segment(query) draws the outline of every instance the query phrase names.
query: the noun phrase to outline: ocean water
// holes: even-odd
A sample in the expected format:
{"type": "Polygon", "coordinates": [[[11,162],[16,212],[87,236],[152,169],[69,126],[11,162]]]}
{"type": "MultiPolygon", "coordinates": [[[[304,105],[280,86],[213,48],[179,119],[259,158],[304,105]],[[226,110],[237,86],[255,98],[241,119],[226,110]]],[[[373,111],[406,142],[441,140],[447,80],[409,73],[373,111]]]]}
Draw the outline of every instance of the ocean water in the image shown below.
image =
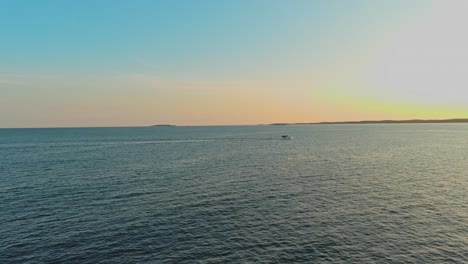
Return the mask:
{"type": "Polygon", "coordinates": [[[91,128],[50,129],[0,129],[0,263],[468,263],[468,124],[420,124],[388,125],[247,126],[213,127],[91,128]],[[294,140],[280,140],[282,134],[292,135],[294,140]]]}

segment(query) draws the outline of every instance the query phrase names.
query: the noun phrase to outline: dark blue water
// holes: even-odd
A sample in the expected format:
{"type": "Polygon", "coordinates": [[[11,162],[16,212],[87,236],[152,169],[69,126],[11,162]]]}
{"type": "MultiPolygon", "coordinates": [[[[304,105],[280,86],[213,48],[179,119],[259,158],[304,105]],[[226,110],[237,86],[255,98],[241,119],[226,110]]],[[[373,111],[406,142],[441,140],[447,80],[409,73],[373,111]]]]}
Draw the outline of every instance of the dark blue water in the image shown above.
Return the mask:
{"type": "Polygon", "coordinates": [[[416,125],[328,125],[306,126],[194,127],[44,129],[0,129],[0,263],[304,263],[468,263],[468,125],[458,124],[416,125]],[[281,134],[293,135],[293,140],[279,140],[281,134]]]}

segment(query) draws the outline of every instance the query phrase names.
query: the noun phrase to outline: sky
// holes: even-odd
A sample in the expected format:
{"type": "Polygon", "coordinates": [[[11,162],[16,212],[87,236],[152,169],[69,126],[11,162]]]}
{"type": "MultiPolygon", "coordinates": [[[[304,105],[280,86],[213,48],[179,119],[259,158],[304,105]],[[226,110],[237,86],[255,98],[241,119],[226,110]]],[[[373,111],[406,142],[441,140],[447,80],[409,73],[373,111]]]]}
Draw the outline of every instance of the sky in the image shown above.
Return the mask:
{"type": "Polygon", "coordinates": [[[468,1],[460,0],[239,0],[125,0],[41,0],[0,0],[0,127],[144,126],[158,124],[195,125],[235,125],[292,122],[346,121],[355,120],[468,118],[468,37],[466,33],[468,1]]]}

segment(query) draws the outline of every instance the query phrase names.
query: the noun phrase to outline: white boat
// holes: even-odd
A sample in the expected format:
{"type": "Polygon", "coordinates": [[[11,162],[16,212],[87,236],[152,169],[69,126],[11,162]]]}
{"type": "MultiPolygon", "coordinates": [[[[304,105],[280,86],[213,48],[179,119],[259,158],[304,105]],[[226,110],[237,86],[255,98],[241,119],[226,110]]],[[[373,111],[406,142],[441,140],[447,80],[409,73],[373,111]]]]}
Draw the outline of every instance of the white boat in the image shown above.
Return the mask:
{"type": "Polygon", "coordinates": [[[293,137],[288,135],[282,135],[281,138],[285,140],[289,140],[294,138],[293,137]]]}

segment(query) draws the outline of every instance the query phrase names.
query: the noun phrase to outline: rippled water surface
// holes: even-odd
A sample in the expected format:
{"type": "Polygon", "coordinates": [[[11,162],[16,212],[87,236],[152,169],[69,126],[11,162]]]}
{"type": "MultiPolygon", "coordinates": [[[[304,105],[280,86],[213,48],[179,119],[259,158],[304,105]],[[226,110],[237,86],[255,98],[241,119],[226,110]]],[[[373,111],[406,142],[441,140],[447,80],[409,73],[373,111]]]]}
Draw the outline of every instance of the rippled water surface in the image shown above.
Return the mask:
{"type": "Polygon", "coordinates": [[[339,263],[468,263],[468,124],[420,124],[416,125],[326,125],[302,126],[198,127],[39,129],[0,129],[0,263],[292,263],[296,262],[339,263]],[[294,140],[280,140],[282,134],[292,135],[294,140]]]}

